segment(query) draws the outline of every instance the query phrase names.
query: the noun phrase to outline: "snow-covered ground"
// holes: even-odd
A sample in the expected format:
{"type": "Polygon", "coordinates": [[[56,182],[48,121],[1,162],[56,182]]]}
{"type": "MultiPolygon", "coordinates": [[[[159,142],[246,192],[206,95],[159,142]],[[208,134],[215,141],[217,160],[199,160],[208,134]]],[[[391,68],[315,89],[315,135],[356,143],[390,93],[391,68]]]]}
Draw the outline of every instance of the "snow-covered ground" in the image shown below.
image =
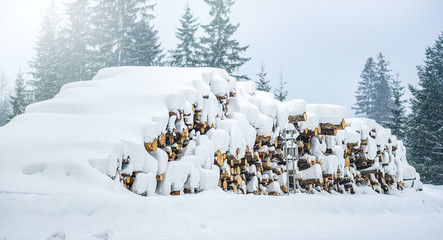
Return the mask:
{"type": "Polygon", "coordinates": [[[217,189],[196,194],[180,196],[164,196],[142,197],[131,193],[110,195],[99,193],[87,196],[83,195],[20,193],[4,192],[0,193],[0,239],[152,239],[276,239],[283,237],[304,239],[443,239],[443,186],[425,185],[423,193],[409,190],[391,195],[379,195],[370,190],[365,194],[346,195],[321,193],[312,195],[304,194],[297,194],[289,196],[262,196],[230,194],[217,189]]]}

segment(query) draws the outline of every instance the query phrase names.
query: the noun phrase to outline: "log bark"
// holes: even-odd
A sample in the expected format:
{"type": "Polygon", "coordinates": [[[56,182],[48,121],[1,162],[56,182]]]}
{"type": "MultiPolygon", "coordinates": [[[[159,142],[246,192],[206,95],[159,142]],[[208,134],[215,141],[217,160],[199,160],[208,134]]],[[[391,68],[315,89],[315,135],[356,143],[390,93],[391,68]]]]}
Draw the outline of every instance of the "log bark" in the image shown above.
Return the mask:
{"type": "Polygon", "coordinates": [[[307,115],[305,111],[303,114],[293,116],[289,116],[288,119],[289,123],[294,123],[302,121],[306,121],[307,119],[307,115]]]}

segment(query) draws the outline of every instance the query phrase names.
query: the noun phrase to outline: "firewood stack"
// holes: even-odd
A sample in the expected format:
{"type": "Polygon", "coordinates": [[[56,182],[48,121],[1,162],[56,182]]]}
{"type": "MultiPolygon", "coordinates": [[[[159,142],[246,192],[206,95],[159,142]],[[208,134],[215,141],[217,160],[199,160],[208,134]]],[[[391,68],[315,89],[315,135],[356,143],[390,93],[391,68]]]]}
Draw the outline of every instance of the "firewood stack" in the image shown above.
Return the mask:
{"type": "Polygon", "coordinates": [[[414,168],[407,163],[405,147],[402,142],[373,120],[360,118],[345,119],[345,107],[325,104],[308,104],[303,100],[277,101],[272,93],[257,91],[254,82],[239,82],[222,69],[208,68],[139,67],[114,67],[100,70],[93,80],[70,83],[64,86],[53,99],[29,105],[24,113],[0,129],[1,139],[9,139],[2,142],[0,156],[12,163],[5,166],[19,185],[32,186],[35,181],[50,184],[53,191],[66,192],[66,183],[74,189],[84,189],[88,192],[98,189],[112,191],[125,188],[142,196],[192,194],[217,188],[238,194],[281,195],[294,192],[316,193],[322,191],[326,192],[353,193],[372,191],[383,193],[405,188],[422,189],[422,184],[414,168]],[[54,179],[55,171],[67,177],[54,179]]]}
{"type": "MultiPolygon", "coordinates": [[[[382,193],[407,186],[420,189],[419,177],[411,166],[406,162],[404,146],[386,129],[369,119],[344,119],[344,107],[324,104],[307,104],[301,100],[282,102],[275,100],[271,94],[256,91],[254,82],[237,83],[231,78],[216,81],[229,85],[229,91],[221,92],[210,92],[201,96],[201,101],[193,103],[179,109],[170,109],[166,127],[158,136],[145,142],[144,146],[150,157],[159,164],[155,172],[132,166],[130,154],[119,158],[109,176],[122,183],[124,187],[142,195],[163,194],[177,195],[195,193],[206,189],[201,179],[216,177],[219,187],[225,191],[242,194],[281,195],[294,188],[298,192],[314,193],[320,191],[346,193],[355,193],[360,186],[372,188],[376,192],[382,193]],[[284,140],[281,132],[289,126],[295,129],[298,135],[295,142],[298,147],[298,160],[295,164],[295,172],[292,172],[292,166],[287,166],[284,156],[284,140]],[[209,156],[210,162],[196,163],[204,154],[209,156]]],[[[210,81],[209,86],[214,88],[210,81]]]]}

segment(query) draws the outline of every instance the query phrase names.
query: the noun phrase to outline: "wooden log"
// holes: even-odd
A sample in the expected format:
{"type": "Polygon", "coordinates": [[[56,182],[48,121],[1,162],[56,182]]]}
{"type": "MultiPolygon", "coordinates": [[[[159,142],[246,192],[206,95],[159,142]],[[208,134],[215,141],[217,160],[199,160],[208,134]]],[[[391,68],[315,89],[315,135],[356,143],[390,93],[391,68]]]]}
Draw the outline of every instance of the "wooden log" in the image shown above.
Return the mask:
{"type": "Polygon", "coordinates": [[[200,125],[200,131],[203,135],[204,134],[206,130],[207,124],[205,121],[203,125],[200,125]]]}
{"type": "Polygon", "coordinates": [[[122,159],[122,163],[123,165],[130,164],[130,156],[126,156],[128,157],[122,159]]]}
{"type": "Polygon", "coordinates": [[[242,160],[241,158],[238,164],[241,168],[244,167],[245,167],[249,164],[248,163],[246,158],[242,158],[242,160]]]}
{"type": "Polygon", "coordinates": [[[199,112],[195,112],[194,117],[194,122],[199,123],[200,123],[201,119],[201,113],[199,112]]]}
{"type": "Polygon", "coordinates": [[[231,175],[235,175],[235,168],[232,167],[231,169],[230,167],[231,175]]]}
{"type": "Polygon", "coordinates": [[[257,135],[256,138],[256,142],[261,141],[270,141],[272,138],[272,136],[263,136],[257,135]]]}
{"type": "Polygon", "coordinates": [[[156,151],[157,149],[157,145],[158,143],[157,138],[153,140],[153,142],[144,143],[145,149],[149,152],[156,151]]]}
{"type": "Polygon", "coordinates": [[[318,184],[322,184],[323,183],[323,179],[321,178],[319,179],[311,179],[303,180],[299,180],[300,185],[318,184]]]}
{"type": "Polygon", "coordinates": [[[264,185],[266,185],[269,181],[269,179],[267,178],[263,178],[265,179],[260,179],[259,182],[264,185]]]}
{"type": "Polygon", "coordinates": [[[229,162],[233,162],[230,164],[232,165],[237,161],[237,157],[238,156],[229,154],[228,156],[227,154],[227,159],[229,162]]]}
{"type": "Polygon", "coordinates": [[[288,192],[288,184],[284,184],[286,185],[281,185],[280,187],[283,192],[286,193],[288,192]]]}
{"type": "Polygon", "coordinates": [[[192,190],[188,188],[185,188],[184,191],[185,194],[191,194],[192,192],[192,190]]]}
{"type": "Polygon", "coordinates": [[[176,156],[175,152],[172,151],[172,148],[171,150],[171,155],[168,160],[169,161],[175,161],[175,159],[177,158],[177,154],[176,156]]]}
{"type": "Polygon", "coordinates": [[[174,133],[170,132],[172,133],[169,132],[167,133],[166,134],[166,141],[167,145],[171,145],[174,144],[174,133]]]}
{"type": "Polygon", "coordinates": [[[321,134],[323,135],[332,136],[336,136],[337,132],[337,129],[331,129],[323,128],[322,126],[321,134]]]}
{"type": "Polygon", "coordinates": [[[288,119],[289,123],[294,123],[302,121],[306,121],[307,119],[307,115],[305,111],[304,113],[299,115],[289,116],[288,119]]]}
{"type": "Polygon", "coordinates": [[[347,156],[345,162],[345,168],[346,166],[349,170],[350,168],[350,158],[351,157],[347,156]]]}
{"type": "Polygon", "coordinates": [[[183,129],[180,135],[181,135],[182,142],[185,142],[183,141],[187,139],[186,138],[189,136],[189,132],[187,128],[183,128],[183,129]]]}
{"type": "Polygon", "coordinates": [[[369,140],[367,137],[366,139],[361,141],[361,145],[368,145],[369,140]]]}
{"type": "Polygon", "coordinates": [[[176,116],[177,116],[177,112],[169,112],[169,117],[176,116]]]}
{"type": "Polygon", "coordinates": [[[216,157],[215,164],[219,166],[220,167],[222,166],[223,162],[223,155],[219,149],[216,154],[216,157]]]}
{"type": "Polygon", "coordinates": [[[329,129],[333,129],[342,130],[346,127],[345,122],[345,120],[343,119],[340,124],[336,125],[329,123],[320,123],[320,125],[322,133],[323,133],[324,130],[329,129]]]}
{"type": "Polygon", "coordinates": [[[181,143],[174,143],[171,147],[174,152],[177,152],[181,149],[182,145],[181,143]]]}
{"type": "Polygon", "coordinates": [[[242,179],[240,175],[237,175],[234,179],[236,184],[241,185],[242,181],[242,179]]]}
{"type": "Polygon", "coordinates": [[[225,95],[216,96],[216,98],[220,101],[221,101],[228,98],[228,95],[225,94],[225,95]]]}
{"type": "Polygon", "coordinates": [[[325,182],[329,180],[329,179],[333,179],[334,178],[334,174],[323,174],[324,183],[325,182]]]}
{"type": "Polygon", "coordinates": [[[268,158],[264,160],[262,160],[262,166],[265,168],[270,168],[270,159],[268,158]]]}
{"type": "Polygon", "coordinates": [[[237,189],[237,184],[233,183],[232,183],[228,184],[228,185],[227,189],[233,191],[234,193],[237,189]]]}
{"type": "Polygon", "coordinates": [[[156,179],[158,182],[163,180],[164,176],[163,174],[159,174],[161,175],[157,175],[156,178],[156,179]]]}
{"type": "Polygon", "coordinates": [[[316,136],[320,133],[319,132],[318,128],[315,128],[315,129],[311,131],[312,130],[306,129],[304,133],[304,134],[310,137],[315,136],[316,136]]]}
{"type": "Polygon", "coordinates": [[[230,169],[221,169],[220,172],[220,179],[230,179],[231,175],[231,173],[230,169]]]}
{"type": "Polygon", "coordinates": [[[164,133],[160,133],[162,134],[158,137],[158,145],[161,147],[165,147],[166,145],[166,137],[164,133]]]}
{"type": "Polygon", "coordinates": [[[256,139],[255,147],[258,149],[260,149],[262,145],[262,141],[260,140],[257,141],[256,139]]]}

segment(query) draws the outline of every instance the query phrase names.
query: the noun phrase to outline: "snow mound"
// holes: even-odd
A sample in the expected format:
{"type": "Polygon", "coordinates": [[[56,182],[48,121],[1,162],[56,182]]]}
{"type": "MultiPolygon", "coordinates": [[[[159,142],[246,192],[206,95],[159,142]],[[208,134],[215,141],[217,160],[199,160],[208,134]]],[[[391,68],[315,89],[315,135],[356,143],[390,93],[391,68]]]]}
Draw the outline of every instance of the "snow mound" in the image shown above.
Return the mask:
{"type": "MultiPolygon", "coordinates": [[[[15,118],[8,124],[0,129],[0,162],[7,167],[0,168],[0,191],[70,193],[74,192],[86,194],[123,189],[104,173],[112,177],[116,177],[116,172],[122,175],[138,171],[145,172],[137,180],[135,192],[144,192],[143,187],[151,178],[149,174],[160,175],[169,172],[166,168],[167,158],[161,149],[149,155],[145,148],[144,143],[152,142],[162,134],[166,134],[170,123],[169,115],[175,112],[193,118],[194,108],[201,111],[202,122],[214,123],[217,115],[221,116],[222,112],[217,108],[218,104],[217,97],[226,97],[234,90],[236,80],[228,75],[224,70],[212,68],[119,67],[100,70],[92,81],[76,82],[65,85],[53,99],[33,104],[27,107],[26,113],[15,118]],[[122,170],[122,165],[130,155],[130,166],[122,170]]],[[[203,166],[210,172],[203,171],[208,182],[202,183],[203,189],[214,187],[218,184],[210,177],[212,169],[212,164],[203,166]]],[[[170,130],[179,132],[186,127],[186,118],[174,122],[170,130]]],[[[178,168],[187,171],[186,167],[178,168]]]]}

